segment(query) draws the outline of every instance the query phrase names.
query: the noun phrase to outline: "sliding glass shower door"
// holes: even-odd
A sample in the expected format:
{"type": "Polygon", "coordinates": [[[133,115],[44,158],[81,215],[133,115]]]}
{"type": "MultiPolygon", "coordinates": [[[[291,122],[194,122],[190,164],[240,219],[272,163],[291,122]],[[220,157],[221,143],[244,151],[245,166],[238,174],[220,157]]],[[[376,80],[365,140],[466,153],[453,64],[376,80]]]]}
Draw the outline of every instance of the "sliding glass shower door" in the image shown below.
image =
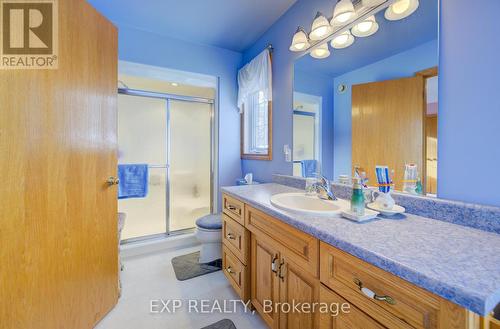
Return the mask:
{"type": "Polygon", "coordinates": [[[169,100],[170,116],[170,209],[169,224],[171,232],[194,227],[196,219],[211,212],[211,138],[211,104],[183,101],[169,100]]]}
{"type": "Polygon", "coordinates": [[[118,94],[118,163],[124,165],[147,164],[149,168],[148,187],[148,195],[144,198],[135,198],[118,200],[118,211],[127,214],[126,224],[122,232],[122,239],[128,239],[159,234],[166,232],[167,202],[166,204],[167,160],[167,114],[166,109],[167,101],[163,99],[118,94]]]}
{"type": "Polygon", "coordinates": [[[118,200],[118,210],[127,214],[122,240],[138,239],[159,236],[194,228],[196,219],[211,212],[212,198],[212,132],[213,101],[179,96],[156,93],[121,89],[118,98],[118,164],[147,164],[149,169],[148,186],[148,195],[144,198],[135,198],[118,200]]]}

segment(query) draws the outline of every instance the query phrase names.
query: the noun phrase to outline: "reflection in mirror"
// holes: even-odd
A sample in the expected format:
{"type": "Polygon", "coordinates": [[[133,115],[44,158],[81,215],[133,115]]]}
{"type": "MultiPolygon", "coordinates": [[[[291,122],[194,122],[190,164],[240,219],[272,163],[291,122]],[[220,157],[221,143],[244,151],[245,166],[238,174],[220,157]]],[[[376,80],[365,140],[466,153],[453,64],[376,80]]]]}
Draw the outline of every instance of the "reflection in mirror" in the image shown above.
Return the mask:
{"type": "Polygon", "coordinates": [[[320,96],[309,95],[302,93],[294,93],[293,128],[293,168],[294,176],[313,177],[318,173],[320,160],[319,145],[319,135],[320,131],[319,126],[319,117],[322,100],[320,96]]]}
{"type": "Polygon", "coordinates": [[[355,39],[350,46],[340,49],[329,47],[331,54],[328,58],[316,59],[306,53],[294,63],[294,122],[293,134],[294,176],[308,176],[312,161],[317,163],[313,169],[338,182],[340,177],[353,177],[356,168],[368,178],[368,185],[374,187],[379,185],[375,171],[376,166],[388,166],[394,189],[410,193],[437,195],[438,86],[438,51],[437,47],[438,21],[438,0],[421,0],[420,5],[412,15],[398,21],[390,21],[384,17],[384,10],[374,16],[379,27],[375,34],[361,38],[359,33],[353,33],[355,39]],[[318,117],[313,121],[298,117],[303,112],[312,112],[318,117]],[[314,98],[321,102],[313,103],[314,98]],[[314,132],[313,126],[320,130],[314,132]]]}

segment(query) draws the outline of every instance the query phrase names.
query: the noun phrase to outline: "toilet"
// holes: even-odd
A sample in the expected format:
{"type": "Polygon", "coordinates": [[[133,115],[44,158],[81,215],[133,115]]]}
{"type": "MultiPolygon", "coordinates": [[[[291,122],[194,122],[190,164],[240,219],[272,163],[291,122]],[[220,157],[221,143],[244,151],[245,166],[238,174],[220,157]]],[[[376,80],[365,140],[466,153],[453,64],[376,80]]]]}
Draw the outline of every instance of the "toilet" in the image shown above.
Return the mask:
{"type": "Polygon", "coordinates": [[[203,264],[212,262],[221,259],[221,243],[222,239],[221,237],[222,223],[220,214],[210,214],[212,215],[207,215],[200,218],[196,221],[196,239],[200,242],[201,246],[200,254],[199,259],[199,263],[203,264]]]}

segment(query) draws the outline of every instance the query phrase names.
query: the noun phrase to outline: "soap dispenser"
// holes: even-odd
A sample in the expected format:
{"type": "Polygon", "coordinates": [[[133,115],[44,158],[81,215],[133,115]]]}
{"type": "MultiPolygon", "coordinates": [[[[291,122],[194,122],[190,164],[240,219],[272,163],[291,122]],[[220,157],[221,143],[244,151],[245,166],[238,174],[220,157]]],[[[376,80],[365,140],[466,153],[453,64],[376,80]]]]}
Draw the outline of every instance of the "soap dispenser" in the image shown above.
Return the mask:
{"type": "Polygon", "coordinates": [[[360,217],[364,216],[365,212],[365,202],[363,190],[363,186],[361,184],[360,178],[354,178],[353,181],[353,187],[351,201],[351,212],[355,215],[359,217],[360,217]]]}

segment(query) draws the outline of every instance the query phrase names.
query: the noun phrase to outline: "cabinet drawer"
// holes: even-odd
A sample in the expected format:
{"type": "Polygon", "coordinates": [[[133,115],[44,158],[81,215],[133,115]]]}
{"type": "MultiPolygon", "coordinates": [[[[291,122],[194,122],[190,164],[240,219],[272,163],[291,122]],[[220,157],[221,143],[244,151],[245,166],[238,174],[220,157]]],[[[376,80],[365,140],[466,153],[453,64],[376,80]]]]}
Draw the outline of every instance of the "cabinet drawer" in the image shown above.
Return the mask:
{"type": "Polygon", "coordinates": [[[320,314],[320,329],[343,329],[347,328],[352,329],[382,329],[386,328],[370,317],[355,306],[347,301],[337,294],[321,285],[320,290],[320,302],[329,305],[336,304],[335,312],[323,313],[320,314]],[[342,306],[347,304],[349,304],[348,312],[341,312],[342,306]]]}
{"type": "Polygon", "coordinates": [[[249,298],[249,289],[248,280],[247,267],[239,261],[237,257],[224,245],[223,246],[222,264],[223,268],[222,269],[224,274],[236,292],[245,303],[249,298]]]}
{"type": "Polygon", "coordinates": [[[264,233],[283,246],[283,255],[291,260],[318,279],[319,265],[319,240],[305,233],[294,228],[289,225],[247,205],[245,211],[245,227],[253,233],[258,234],[264,233]]]}
{"type": "Polygon", "coordinates": [[[244,203],[240,201],[225,194],[223,194],[223,212],[227,215],[235,220],[242,225],[244,225],[244,203]]]}
{"type": "Polygon", "coordinates": [[[247,265],[247,260],[249,241],[249,235],[244,227],[225,214],[222,215],[223,222],[222,239],[225,246],[232,251],[235,256],[245,265],[247,265]]]}
{"type": "Polygon", "coordinates": [[[327,244],[320,243],[320,280],[327,286],[351,302],[381,323],[390,328],[439,328],[439,318],[440,298],[397,277],[327,244]],[[368,289],[378,296],[379,300],[365,296],[360,287],[364,288],[365,292],[369,293],[368,289]],[[393,302],[379,299],[383,297],[391,297],[393,302]]]}

